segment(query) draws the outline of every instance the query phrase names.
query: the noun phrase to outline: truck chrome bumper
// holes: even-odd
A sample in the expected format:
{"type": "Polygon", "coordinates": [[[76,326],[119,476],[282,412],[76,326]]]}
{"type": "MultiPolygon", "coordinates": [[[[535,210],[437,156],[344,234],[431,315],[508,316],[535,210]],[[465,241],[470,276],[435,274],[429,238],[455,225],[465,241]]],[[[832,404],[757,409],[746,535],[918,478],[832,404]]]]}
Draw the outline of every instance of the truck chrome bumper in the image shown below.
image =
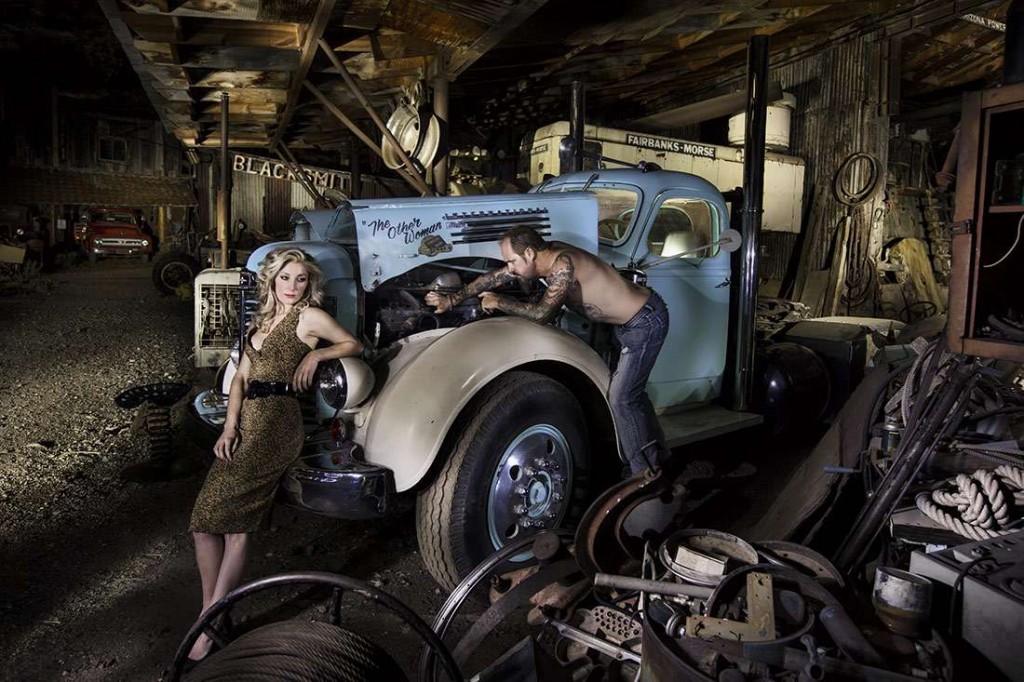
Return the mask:
{"type": "Polygon", "coordinates": [[[199,447],[206,449],[212,448],[223,429],[227,408],[227,397],[212,389],[203,391],[196,395],[189,405],[186,413],[185,428],[189,440],[199,447]]]}
{"type": "Polygon", "coordinates": [[[303,464],[294,465],[287,470],[282,478],[278,497],[280,502],[324,516],[343,519],[374,519],[387,515],[392,498],[396,495],[394,475],[390,469],[358,462],[349,462],[330,469],[314,467],[303,464]]]}

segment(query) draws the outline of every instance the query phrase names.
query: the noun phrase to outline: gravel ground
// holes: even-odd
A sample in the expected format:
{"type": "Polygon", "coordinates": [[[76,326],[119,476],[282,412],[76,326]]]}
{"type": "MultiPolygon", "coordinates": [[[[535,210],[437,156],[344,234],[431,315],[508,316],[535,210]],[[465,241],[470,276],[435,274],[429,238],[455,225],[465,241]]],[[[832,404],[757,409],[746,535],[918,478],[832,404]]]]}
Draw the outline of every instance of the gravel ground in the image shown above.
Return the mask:
{"type": "MultiPolygon", "coordinates": [[[[150,282],[148,265],[102,262],[44,277],[32,286],[0,292],[0,338],[4,339],[0,368],[0,632],[0,680],[159,680],[199,609],[200,593],[186,521],[204,473],[173,481],[144,485],[122,479],[121,470],[146,458],[145,440],[136,413],[115,407],[112,397],[129,386],[163,380],[190,381],[197,385],[211,378],[191,369],[192,302],[158,295],[150,282]]],[[[398,597],[429,622],[444,597],[423,568],[416,550],[413,518],[408,512],[377,523],[337,522],[277,507],[270,531],[256,535],[249,579],[289,570],[330,570],[371,581],[398,597]]],[[[353,629],[385,645],[405,666],[414,662],[419,642],[399,621],[362,607],[356,597],[348,597],[345,620],[353,629]]],[[[273,594],[253,601],[240,612],[244,627],[289,617],[315,617],[326,611],[320,593],[309,591],[273,594]]],[[[177,436],[181,455],[202,460],[177,436]]],[[[181,405],[174,412],[175,429],[180,430],[181,405]]]]}
{"type": "MultiPolygon", "coordinates": [[[[191,368],[192,303],[156,293],[147,265],[102,262],[0,289],[0,486],[0,662],[0,680],[160,680],[200,607],[200,591],[186,522],[205,470],[174,481],[144,485],[121,478],[123,468],[146,459],[145,440],[137,414],[115,407],[112,397],[129,386],[163,380],[191,381],[195,390],[213,377],[191,368]]],[[[429,623],[445,598],[426,572],[417,553],[411,510],[373,523],[334,521],[278,507],[269,531],[255,535],[248,579],[294,570],[328,570],[368,581],[399,598],[429,623]]],[[[754,434],[728,436],[687,449],[687,503],[699,525],[721,528],[762,513],[799,457],[785,456],[754,434]],[[749,457],[758,461],[758,468],[740,461],[749,457]]],[[[400,621],[350,596],[345,599],[344,624],[384,646],[411,674],[419,651],[419,640],[400,621]]],[[[326,618],[326,594],[311,588],[260,594],[232,612],[241,630],[287,618],[326,618]]],[[[180,404],[173,414],[180,457],[202,462],[204,455],[191,449],[180,434],[183,411],[180,404]]],[[[520,636],[516,627],[491,634],[488,648],[493,655],[520,636]]],[[[476,614],[464,613],[455,629],[466,629],[476,614]]]]}

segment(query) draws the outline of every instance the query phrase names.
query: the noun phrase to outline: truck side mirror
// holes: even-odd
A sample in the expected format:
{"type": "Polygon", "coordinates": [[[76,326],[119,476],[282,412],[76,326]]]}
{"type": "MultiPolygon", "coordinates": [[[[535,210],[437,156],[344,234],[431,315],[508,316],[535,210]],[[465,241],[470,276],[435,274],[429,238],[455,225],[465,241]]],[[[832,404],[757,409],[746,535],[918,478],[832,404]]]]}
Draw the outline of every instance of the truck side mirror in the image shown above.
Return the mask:
{"type": "MultiPolygon", "coordinates": [[[[739,249],[742,243],[742,238],[739,232],[730,228],[721,232],[719,238],[715,241],[705,245],[682,249],[676,251],[674,245],[671,249],[675,252],[643,265],[643,269],[649,269],[670,261],[695,253],[701,252],[712,249],[717,246],[723,251],[730,253],[739,249]]],[[[667,238],[666,241],[665,250],[669,249],[669,243],[667,238]]],[[[691,233],[679,233],[682,234],[693,234],[691,233]]]]}

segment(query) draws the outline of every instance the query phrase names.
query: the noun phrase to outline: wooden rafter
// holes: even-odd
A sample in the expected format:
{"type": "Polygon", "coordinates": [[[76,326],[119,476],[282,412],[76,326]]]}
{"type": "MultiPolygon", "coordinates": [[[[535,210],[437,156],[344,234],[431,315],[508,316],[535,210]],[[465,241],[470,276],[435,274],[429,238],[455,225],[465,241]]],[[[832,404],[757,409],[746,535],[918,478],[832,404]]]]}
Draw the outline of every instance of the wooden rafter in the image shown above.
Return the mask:
{"type": "Polygon", "coordinates": [[[321,39],[333,12],[337,0],[320,0],[319,4],[313,19],[306,31],[302,44],[298,70],[291,74],[291,83],[288,91],[287,102],[276,129],[268,145],[269,149],[274,149],[283,138],[294,114],[300,93],[318,49],[317,41],[321,39]]]}
{"type": "Polygon", "coordinates": [[[447,74],[450,78],[455,78],[461,74],[481,57],[545,4],[548,0],[521,0],[518,4],[498,22],[487,30],[468,46],[458,48],[453,51],[449,58],[446,70],[447,74]]]}

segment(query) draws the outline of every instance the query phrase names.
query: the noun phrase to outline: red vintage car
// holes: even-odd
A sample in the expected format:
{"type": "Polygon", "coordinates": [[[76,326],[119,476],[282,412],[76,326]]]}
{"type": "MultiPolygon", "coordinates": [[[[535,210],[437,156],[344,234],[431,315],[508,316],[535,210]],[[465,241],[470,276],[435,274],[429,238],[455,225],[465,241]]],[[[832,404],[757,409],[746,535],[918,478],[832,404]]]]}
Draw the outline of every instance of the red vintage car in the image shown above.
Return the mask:
{"type": "Polygon", "coordinates": [[[143,232],[141,216],[138,211],[127,209],[90,208],[83,213],[83,220],[76,228],[76,236],[81,235],[81,241],[90,261],[109,256],[139,256],[147,260],[153,255],[153,237],[143,232]]]}

